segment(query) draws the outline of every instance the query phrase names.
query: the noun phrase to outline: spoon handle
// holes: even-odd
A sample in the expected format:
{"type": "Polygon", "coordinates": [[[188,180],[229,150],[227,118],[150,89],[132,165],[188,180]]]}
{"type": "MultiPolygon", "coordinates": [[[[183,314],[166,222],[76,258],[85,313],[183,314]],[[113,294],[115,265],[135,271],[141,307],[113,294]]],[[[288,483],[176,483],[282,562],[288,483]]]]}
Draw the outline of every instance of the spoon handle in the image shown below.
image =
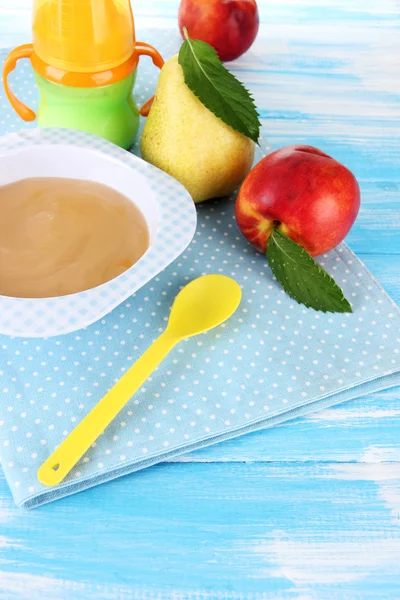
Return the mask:
{"type": "Polygon", "coordinates": [[[166,356],[179,340],[166,330],[108,392],[46,460],[39,469],[37,475],[40,482],[48,486],[55,486],[62,482],[66,476],[90,447],[103,432],[166,356]]]}

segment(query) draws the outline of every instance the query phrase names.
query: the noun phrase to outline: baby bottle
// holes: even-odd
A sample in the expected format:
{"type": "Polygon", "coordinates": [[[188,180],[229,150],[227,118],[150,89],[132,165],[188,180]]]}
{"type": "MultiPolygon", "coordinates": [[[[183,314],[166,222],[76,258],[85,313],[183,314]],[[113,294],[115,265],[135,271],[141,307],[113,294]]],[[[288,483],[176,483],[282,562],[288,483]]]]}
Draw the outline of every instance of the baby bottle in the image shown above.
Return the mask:
{"type": "MultiPolygon", "coordinates": [[[[163,59],[156,49],[146,43],[136,42],[133,16],[129,0],[34,0],[33,19],[33,43],[17,47],[8,56],[3,67],[3,82],[8,99],[16,112],[25,121],[37,120],[40,127],[61,127],[82,130],[105,138],[126,149],[134,142],[139,126],[139,114],[132,93],[140,55],[150,56],[157,67],[163,67],[163,59]],[[30,58],[40,95],[37,115],[14,95],[9,86],[8,76],[20,58],[30,58]]],[[[144,106],[140,113],[147,114],[144,106]]]]}

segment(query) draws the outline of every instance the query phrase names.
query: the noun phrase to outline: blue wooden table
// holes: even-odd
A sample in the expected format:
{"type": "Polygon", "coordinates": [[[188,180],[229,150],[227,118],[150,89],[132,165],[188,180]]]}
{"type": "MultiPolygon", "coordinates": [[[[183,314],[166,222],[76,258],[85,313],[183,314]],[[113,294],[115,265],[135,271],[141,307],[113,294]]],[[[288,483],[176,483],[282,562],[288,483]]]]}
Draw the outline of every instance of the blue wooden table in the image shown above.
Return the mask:
{"type": "MultiPolygon", "coordinates": [[[[400,389],[373,395],[278,427],[194,453],[28,513],[15,508],[4,479],[0,476],[0,599],[11,600],[140,600],[287,600],[400,599],[400,389]]],[[[231,66],[255,95],[267,138],[273,148],[299,142],[315,145],[346,163],[357,174],[362,190],[362,210],[347,241],[396,301],[400,302],[400,4],[395,0],[271,0],[259,2],[262,22],[259,38],[251,51],[231,66]]],[[[0,0],[0,46],[10,46],[30,40],[29,23],[30,0],[0,0]]],[[[150,26],[176,28],[176,0],[134,0],[137,30],[150,26]]]]}

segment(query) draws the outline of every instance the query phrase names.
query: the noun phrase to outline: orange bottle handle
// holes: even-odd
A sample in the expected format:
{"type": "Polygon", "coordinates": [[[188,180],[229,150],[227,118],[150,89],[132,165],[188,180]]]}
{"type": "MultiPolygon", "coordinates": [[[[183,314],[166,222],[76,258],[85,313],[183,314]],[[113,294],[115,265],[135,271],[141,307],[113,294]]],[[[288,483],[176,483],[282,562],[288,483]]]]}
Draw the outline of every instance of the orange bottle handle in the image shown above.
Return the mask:
{"type": "MultiPolygon", "coordinates": [[[[8,82],[8,75],[16,68],[17,61],[23,58],[31,58],[34,52],[32,44],[25,44],[14,49],[6,58],[3,68],[3,82],[6,95],[10,103],[18,115],[25,121],[32,121],[36,119],[36,115],[34,111],[21,102],[13,93],[10,88],[8,82]]],[[[138,57],[142,55],[150,56],[155,66],[161,69],[164,64],[164,60],[158,51],[152,46],[143,42],[136,42],[136,52],[138,57]]],[[[154,99],[154,96],[144,104],[140,110],[141,116],[147,116],[149,112],[154,99]]]]}
{"type": "MultiPolygon", "coordinates": [[[[154,65],[161,69],[164,65],[164,61],[162,57],[158,51],[152,46],[146,43],[142,42],[136,42],[136,46],[135,48],[138,56],[145,55],[151,57],[154,65]]],[[[151,97],[140,109],[140,114],[145,117],[148,116],[151,107],[155,97],[151,97]]]]}
{"type": "Polygon", "coordinates": [[[33,53],[33,48],[32,44],[26,44],[16,48],[10,52],[5,61],[3,68],[3,82],[6,95],[11,105],[19,116],[25,121],[32,121],[36,119],[36,115],[34,111],[21,102],[13,93],[10,88],[8,82],[8,76],[15,68],[17,64],[17,61],[23,58],[31,58],[33,53]]]}

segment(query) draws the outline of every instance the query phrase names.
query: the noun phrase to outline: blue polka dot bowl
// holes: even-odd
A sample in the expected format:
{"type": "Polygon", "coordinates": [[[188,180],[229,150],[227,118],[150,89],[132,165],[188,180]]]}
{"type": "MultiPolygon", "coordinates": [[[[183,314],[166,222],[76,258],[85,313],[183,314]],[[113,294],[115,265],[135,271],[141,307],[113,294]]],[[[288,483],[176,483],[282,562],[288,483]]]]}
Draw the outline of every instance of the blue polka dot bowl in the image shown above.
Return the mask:
{"type": "Polygon", "coordinates": [[[109,282],[83,292],[52,298],[16,298],[0,296],[0,334],[21,337],[48,337],[72,332],[87,326],[100,319],[138,290],[163,270],[183,252],[192,240],[196,227],[196,210],[189,194],[181,184],[163,172],[130,153],[120,149],[109,142],[86,133],[65,129],[33,129],[10,134],[0,138],[0,186],[30,177],[63,177],[92,180],[112,187],[134,201],[144,215],[150,231],[150,247],[141,259],[125,272],[109,282]]]}

